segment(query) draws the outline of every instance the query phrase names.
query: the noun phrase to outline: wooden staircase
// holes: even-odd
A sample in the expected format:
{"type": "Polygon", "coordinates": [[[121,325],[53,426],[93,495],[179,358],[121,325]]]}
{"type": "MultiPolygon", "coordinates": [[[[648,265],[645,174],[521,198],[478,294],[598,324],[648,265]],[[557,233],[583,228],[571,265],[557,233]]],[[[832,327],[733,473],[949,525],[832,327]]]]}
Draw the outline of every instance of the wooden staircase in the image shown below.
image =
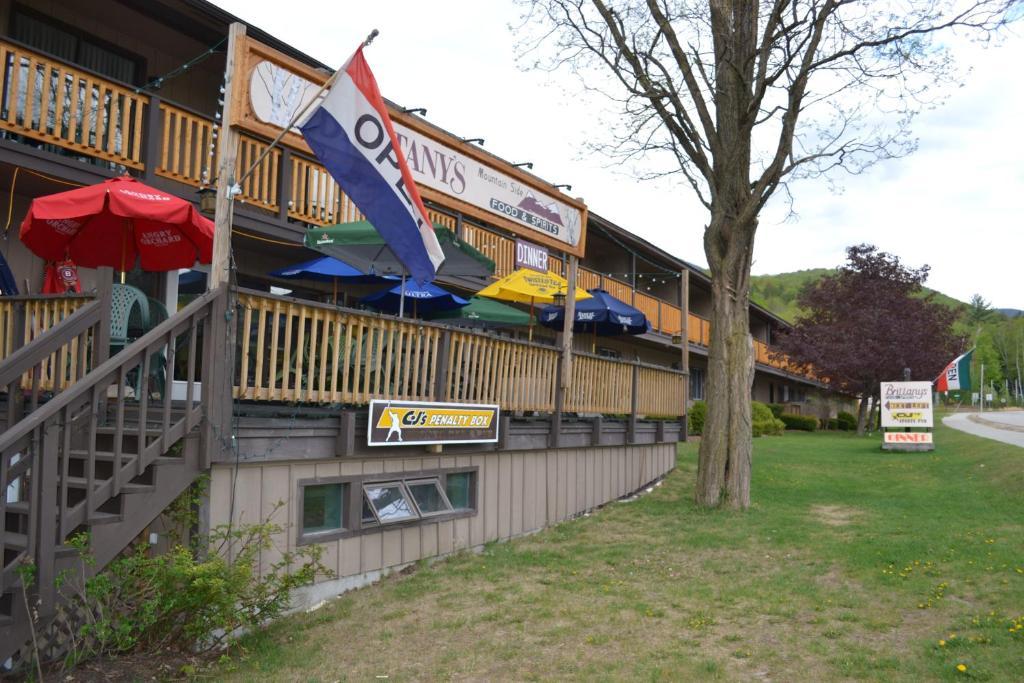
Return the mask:
{"type": "Polygon", "coordinates": [[[55,584],[61,571],[70,568],[96,574],[154,521],[209,465],[209,455],[215,435],[209,416],[215,396],[210,381],[201,399],[199,388],[202,367],[211,375],[220,370],[213,354],[215,337],[224,334],[225,288],[204,294],[113,357],[103,360],[106,345],[104,303],[101,299],[84,306],[0,363],[0,390],[6,389],[5,429],[0,436],[0,672],[6,661],[16,664],[30,641],[32,624],[25,603],[26,596],[35,616],[35,626],[43,655],[60,655],[44,636],[62,598],[55,584]],[[94,563],[82,563],[67,540],[81,532],[87,532],[94,563]],[[184,378],[185,394],[174,398],[170,379],[156,381],[165,370],[184,378]],[[62,390],[48,394],[39,377],[59,377],[62,390]],[[32,567],[32,585],[23,585],[24,566],[32,567]]]}

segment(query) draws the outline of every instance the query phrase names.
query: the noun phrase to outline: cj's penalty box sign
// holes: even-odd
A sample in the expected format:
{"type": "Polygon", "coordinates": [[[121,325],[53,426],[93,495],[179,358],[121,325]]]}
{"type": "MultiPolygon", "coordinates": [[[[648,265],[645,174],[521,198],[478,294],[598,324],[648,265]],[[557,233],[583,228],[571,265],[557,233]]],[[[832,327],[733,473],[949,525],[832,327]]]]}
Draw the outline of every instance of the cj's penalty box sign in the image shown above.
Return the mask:
{"type": "Polygon", "coordinates": [[[369,446],[448,444],[470,443],[493,443],[498,441],[498,429],[500,410],[499,405],[373,400],[370,405],[367,442],[369,446]]]}

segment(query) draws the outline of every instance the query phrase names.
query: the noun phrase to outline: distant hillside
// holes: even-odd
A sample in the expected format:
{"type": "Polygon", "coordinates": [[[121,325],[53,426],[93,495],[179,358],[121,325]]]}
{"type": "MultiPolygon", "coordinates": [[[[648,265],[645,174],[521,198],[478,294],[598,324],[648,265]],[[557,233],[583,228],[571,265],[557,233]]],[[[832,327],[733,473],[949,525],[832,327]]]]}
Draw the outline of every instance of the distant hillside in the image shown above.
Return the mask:
{"type": "Polygon", "coordinates": [[[995,310],[1009,318],[1014,318],[1024,316],[1024,310],[1011,308],[1000,308],[995,310]]]}
{"type": "MultiPolygon", "coordinates": [[[[818,268],[779,274],[751,276],[751,297],[754,302],[786,320],[793,321],[800,312],[796,304],[797,295],[804,285],[829,274],[836,273],[835,269],[818,268]]],[[[934,292],[936,301],[952,308],[962,309],[966,304],[944,294],[925,288],[926,293],[934,292]]]]}

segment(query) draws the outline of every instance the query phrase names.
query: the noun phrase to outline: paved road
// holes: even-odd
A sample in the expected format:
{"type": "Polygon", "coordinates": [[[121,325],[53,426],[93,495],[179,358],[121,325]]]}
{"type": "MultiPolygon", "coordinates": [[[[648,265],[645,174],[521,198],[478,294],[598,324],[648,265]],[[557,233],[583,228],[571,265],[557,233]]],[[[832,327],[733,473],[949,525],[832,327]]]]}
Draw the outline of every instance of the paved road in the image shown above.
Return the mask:
{"type": "Polygon", "coordinates": [[[948,426],[968,433],[1006,443],[1024,448],[1024,411],[1013,411],[1009,412],[987,413],[980,415],[973,413],[957,413],[943,418],[943,423],[948,426]]]}

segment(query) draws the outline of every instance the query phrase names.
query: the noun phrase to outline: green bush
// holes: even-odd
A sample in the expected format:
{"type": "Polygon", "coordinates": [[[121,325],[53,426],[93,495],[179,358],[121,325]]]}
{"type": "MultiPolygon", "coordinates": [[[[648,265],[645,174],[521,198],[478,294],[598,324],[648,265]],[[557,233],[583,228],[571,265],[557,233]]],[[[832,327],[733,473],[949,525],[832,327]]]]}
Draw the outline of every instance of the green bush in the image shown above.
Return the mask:
{"type": "Polygon", "coordinates": [[[760,402],[754,401],[752,404],[752,429],[754,438],[764,435],[777,435],[782,433],[784,429],[784,424],[774,416],[770,406],[760,402]]]}
{"type": "Polygon", "coordinates": [[[786,407],[782,404],[776,403],[770,403],[766,405],[770,410],[772,414],[776,419],[780,418],[786,407]]]}
{"type": "MultiPolygon", "coordinates": [[[[285,613],[295,588],[313,583],[317,576],[334,576],[321,561],[323,545],[310,545],[279,553],[277,561],[260,566],[260,556],[275,547],[273,539],[285,530],[270,520],[282,503],[278,504],[263,523],[215,527],[204,537],[196,537],[191,544],[176,543],[170,552],[150,557],[145,543],[128,549],[95,576],[87,577],[87,569],[95,564],[87,533],[77,534],[68,543],[79,551],[80,567],[62,571],[57,578],[57,587],[66,600],[65,612],[85,616],[70,643],[65,663],[71,666],[83,660],[132,651],[170,649],[189,652],[208,651],[242,631],[252,630],[285,613]],[[226,559],[230,547],[233,559],[226,559]]],[[[187,519],[187,511],[202,494],[202,488],[193,488],[172,504],[170,517],[176,522],[187,519]]],[[[168,535],[180,542],[173,531],[168,535]]]]}
{"type": "Polygon", "coordinates": [[[787,430],[816,431],[818,427],[818,418],[811,416],[807,416],[783,413],[780,418],[787,430]]]}
{"type": "Polygon", "coordinates": [[[702,435],[706,417],[706,402],[699,400],[693,403],[689,410],[687,417],[687,423],[688,433],[692,435],[702,435]]]}
{"type": "Polygon", "coordinates": [[[844,431],[852,431],[856,430],[857,424],[857,417],[848,412],[840,411],[837,416],[838,428],[844,431]]]}
{"type": "Polygon", "coordinates": [[[825,421],[825,428],[828,430],[840,430],[838,418],[829,418],[825,421]]]}

